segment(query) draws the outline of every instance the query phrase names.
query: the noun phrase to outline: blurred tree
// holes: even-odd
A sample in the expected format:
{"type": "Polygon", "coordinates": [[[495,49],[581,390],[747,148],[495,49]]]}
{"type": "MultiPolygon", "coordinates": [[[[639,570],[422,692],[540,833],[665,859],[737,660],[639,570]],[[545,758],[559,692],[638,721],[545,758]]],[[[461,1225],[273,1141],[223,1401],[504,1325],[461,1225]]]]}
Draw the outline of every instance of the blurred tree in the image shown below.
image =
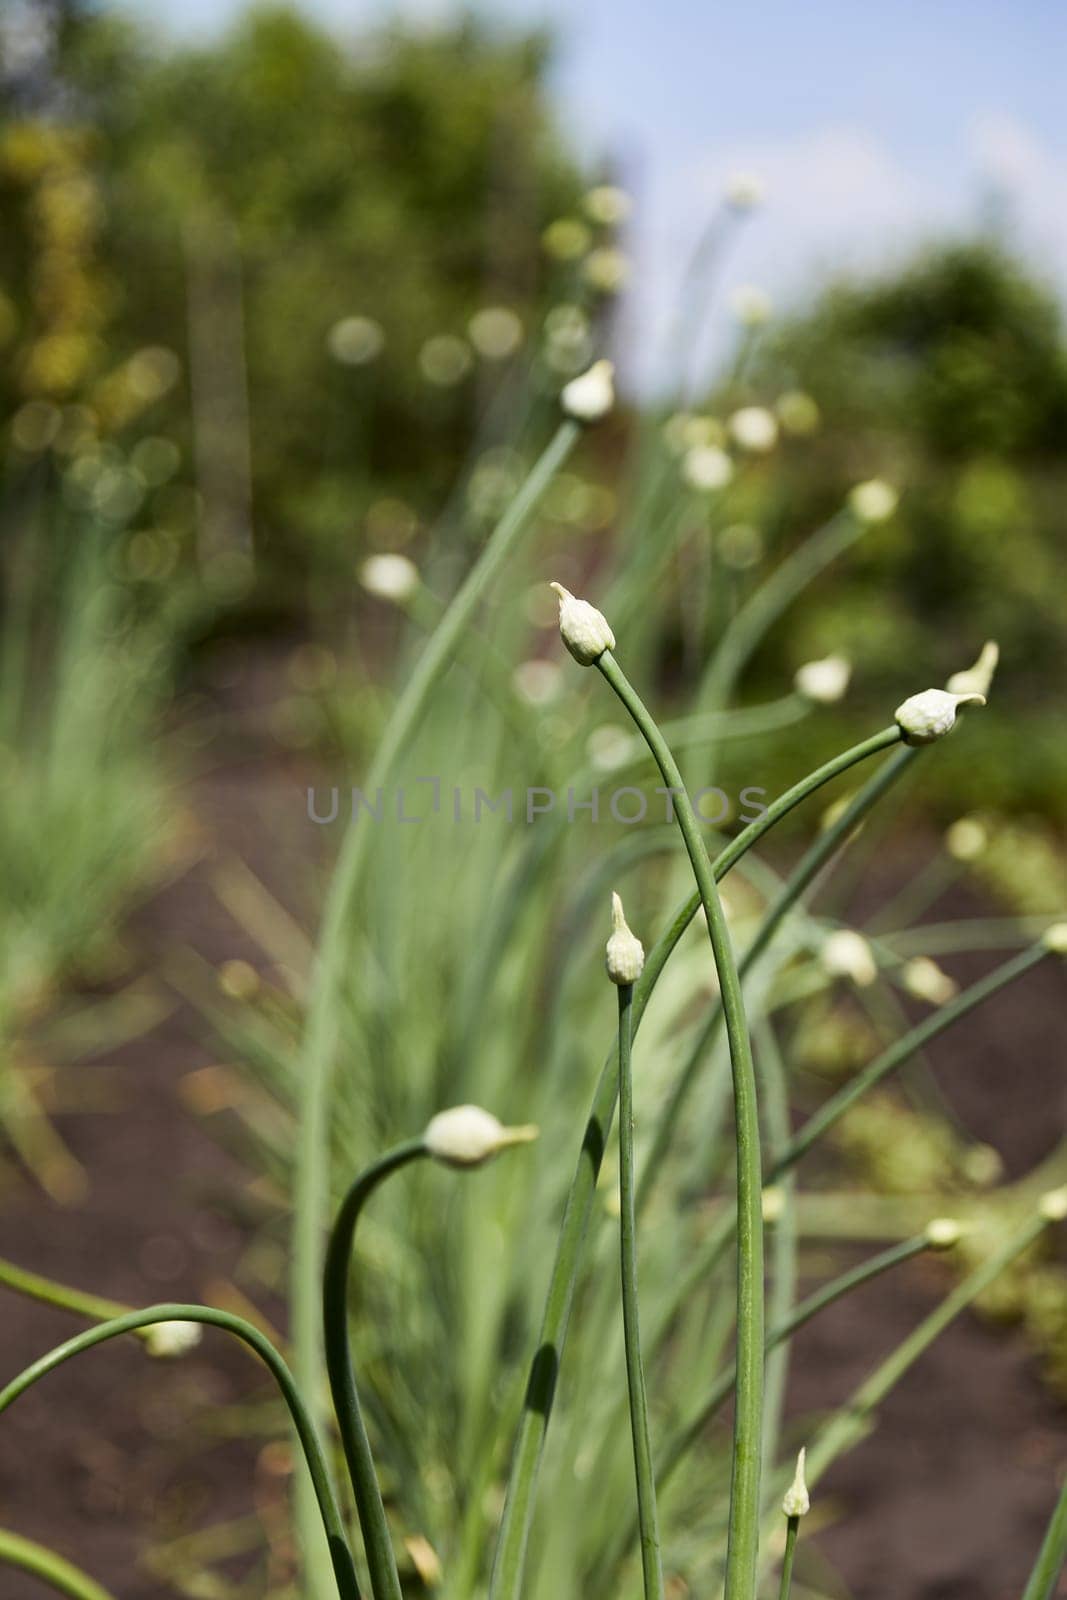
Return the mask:
{"type": "Polygon", "coordinates": [[[985,636],[997,637],[1006,651],[1006,690],[1021,698],[1062,668],[1067,586],[1062,509],[1067,480],[1062,448],[1067,432],[1067,354],[1057,300],[994,239],[982,238],[932,247],[908,265],[880,279],[838,283],[769,341],[749,378],[755,393],[765,396],[784,383],[813,395],[823,421],[817,437],[787,442],[773,485],[774,506],[792,529],[830,513],[850,483],[878,472],[902,488],[901,509],[890,524],[868,537],[800,619],[786,647],[795,658],[851,646],[870,675],[896,676],[902,660],[926,660],[934,670],[950,671],[975,653],[985,636]]]}
{"type": "MultiPolygon", "coordinates": [[[[220,43],[160,48],[125,21],[101,17],[67,32],[61,63],[72,104],[91,135],[93,170],[104,204],[97,248],[109,288],[107,349],[97,348],[97,383],[138,350],[172,349],[188,373],[193,429],[183,403],[156,412],[153,423],[174,436],[201,495],[211,497],[220,534],[247,532],[249,497],[259,553],[275,576],[352,563],[369,507],[392,507],[371,523],[398,539],[443,500],[469,438],[479,400],[478,367],[513,358],[516,338],[470,342],[470,317],[488,303],[514,313],[496,331],[531,326],[541,288],[538,240],[547,221],[576,197],[578,183],[555,138],[543,88],[549,53],[543,38],[499,38],[470,20],[447,32],[363,36],[349,49],[294,11],[271,7],[250,12],[220,43]]],[[[26,271],[20,275],[3,247],[0,284],[16,302],[32,295],[26,271]]],[[[169,483],[157,512],[163,519],[192,521],[192,502],[169,483]]]]}

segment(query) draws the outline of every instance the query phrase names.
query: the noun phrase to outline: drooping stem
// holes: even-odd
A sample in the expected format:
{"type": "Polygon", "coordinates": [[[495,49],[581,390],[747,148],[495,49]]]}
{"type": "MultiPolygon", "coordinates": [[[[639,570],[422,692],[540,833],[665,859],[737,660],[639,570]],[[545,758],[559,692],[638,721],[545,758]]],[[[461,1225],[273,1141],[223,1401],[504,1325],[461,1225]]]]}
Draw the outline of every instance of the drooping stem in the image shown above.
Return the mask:
{"type": "Polygon", "coordinates": [[[362,1172],[349,1189],[337,1215],[328,1245],[323,1280],[323,1313],[326,1362],[331,1392],[362,1531],[375,1600],[403,1600],[400,1583],[377,1475],[357,1393],[347,1327],[348,1283],[355,1229],[364,1203],[387,1176],[427,1153],[421,1139],[409,1141],[394,1148],[362,1172]]]}
{"type": "Polygon", "coordinates": [[[110,1592],[66,1559],[46,1547],[7,1530],[0,1530],[0,1565],[8,1565],[28,1573],[44,1582],[57,1592],[77,1600],[115,1600],[110,1592]]]}
{"type": "MultiPolygon", "coordinates": [[[[601,1162],[615,1110],[617,1094],[617,1062],[614,1044],[598,1078],[566,1202],[545,1302],[538,1345],[531,1366],[514,1451],[491,1581],[490,1600],[519,1600],[535,1503],[539,1470],[601,1162]]],[[[894,726],[850,749],[796,783],[724,847],[712,865],[716,880],[721,880],[783,817],[829,781],[870,755],[899,742],[899,730],[894,726]]],[[[657,981],[701,904],[695,892],[677,908],[666,930],[648,953],[645,968],[634,990],[632,1026],[635,1035],[657,981]]]]}
{"type": "Polygon", "coordinates": [[[761,1149],[754,1067],[740,980],[725,917],[697,818],[674,758],[653,719],[611,652],[606,650],[595,663],[646,740],[673,799],[675,814],[688,854],[707,922],[721,996],[731,1062],[734,1095],[737,1189],[737,1370],[725,1590],[725,1600],[752,1600],[755,1590],[759,1538],[764,1344],[764,1302],[761,1149]]]}
{"type": "MultiPolygon", "coordinates": [[[[352,915],[368,857],[369,829],[353,820],[348,827],[326,900],[301,1051],[300,1080],[304,1084],[295,1152],[293,1240],[290,1291],[295,1371],[302,1390],[311,1397],[320,1393],[322,1373],[319,1319],[319,1284],[323,1255],[323,1230],[329,1198],[329,1097],[333,1065],[339,1040],[338,997],[348,961],[352,915]]],[[[393,712],[367,774],[365,788],[370,793],[387,783],[486,588],[514,549],[540,499],[580,436],[580,426],[568,419],[561,424],[501,520],[419,656],[393,712]]],[[[314,1538],[306,1480],[297,1477],[297,1519],[311,1573],[308,1587],[314,1600],[322,1554],[314,1538]]]]}
{"type": "Polygon", "coordinates": [[[202,1305],[174,1303],[158,1305],[119,1316],[85,1331],[48,1352],[12,1379],[0,1393],[0,1414],[37,1381],[68,1360],[94,1346],[160,1322],[187,1321],[220,1327],[248,1344],[270,1370],[287,1404],[310,1476],[327,1541],[339,1600],[360,1600],[360,1591],[337,1500],[316,1427],[287,1365],[272,1343],[252,1324],[234,1314],[202,1305]]]}
{"type": "Polygon", "coordinates": [[[1043,1541],[1023,1595],[1023,1600],[1051,1600],[1056,1588],[1058,1578],[1067,1560],[1067,1481],[1065,1483],[1053,1512],[1043,1541]]]}
{"type": "Polygon", "coordinates": [[[625,1354],[637,1496],[638,1519],[645,1600],[663,1600],[664,1587],[645,1382],[640,1342],[635,1208],[632,1070],[631,1056],[633,987],[628,984],[619,987],[618,1059],[619,1063],[620,1233],[622,1298],[625,1354]]]}

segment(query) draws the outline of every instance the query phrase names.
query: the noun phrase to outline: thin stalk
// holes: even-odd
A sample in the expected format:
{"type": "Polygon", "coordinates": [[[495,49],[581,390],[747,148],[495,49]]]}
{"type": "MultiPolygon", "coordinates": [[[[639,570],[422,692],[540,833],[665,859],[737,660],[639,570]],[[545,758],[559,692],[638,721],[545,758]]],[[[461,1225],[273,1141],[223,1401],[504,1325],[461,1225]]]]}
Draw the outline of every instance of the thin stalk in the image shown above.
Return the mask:
{"type": "Polygon", "coordinates": [[[699,690],[698,711],[720,710],[728,699],[744,667],[764,636],[792,602],[815,577],[869,531],[871,525],[860,520],[848,509],[836,514],[784,560],[752,594],[735,615],[723,635],[699,690]]]}
{"type": "Polygon", "coordinates": [[[1067,1560],[1067,1481],[1065,1483],[1049,1522],[1046,1533],[1023,1595],[1022,1600],[1050,1600],[1055,1590],[1058,1578],[1067,1560]]]}
{"type": "MultiPolygon", "coordinates": [[[[338,997],[347,967],[354,908],[368,856],[370,829],[353,820],[346,832],[327,895],[302,1044],[298,1077],[304,1085],[295,1152],[293,1191],[294,1214],[290,1290],[295,1372],[303,1392],[317,1397],[322,1387],[319,1317],[319,1282],[323,1259],[322,1233],[330,1192],[329,1101],[333,1064],[339,1042],[338,997]]],[[[422,716],[434,686],[446,668],[486,588],[511,553],[549,483],[573,449],[582,428],[567,419],[559,427],[496,528],[423,649],[398,700],[367,774],[366,789],[371,794],[386,783],[422,716]]],[[[311,1570],[310,1591],[316,1593],[322,1568],[321,1549],[310,1530],[314,1527],[307,1481],[299,1475],[296,1488],[296,1514],[311,1570]]]]}
{"type": "MultiPolygon", "coordinates": [[[[787,1174],[780,1185],[781,1209],[771,1232],[771,1287],[768,1298],[768,1319],[772,1329],[786,1323],[794,1308],[796,1299],[798,1230],[796,1213],[795,1174],[787,1174]]],[[[765,1144],[772,1161],[784,1148],[790,1136],[789,1088],[787,1072],[770,1018],[762,1019],[756,1035],[765,1126],[765,1144]]],[[[764,1481],[771,1474],[777,1453],[788,1380],[790,1346],[784,1339],[769,1349],[766,1362],[762,1454],[764,1481]]]]}
{"type": "Polygon", "coordinates": [[[40,1579],[54,1590],[75,1600],[114,1600],[113,1596],[92,1578],[54,1551],[7,1530],[0,1530],[0,1564],[14,1567],[40,1579]]]}
{"type": "Polygon", "coordinates": [[[0,1285],[24,1296],[94,1321],[103,1321],[124,1315],[133,1308],[127,1305],[69,1287],[47,1277],[28,1271],[5,1259],[0,1258],[0,1285]]]}
{"type": "MultiPolygon", "coordinates": [[[[768,1331],[765,1346],[768,1355],[782,1345],[823,1310],[877,1277],[930,1248],[929,1238],[923,1233],[886,1250],[840,1275],[815,1291],[796,1306],[785,1320],[768,1331]]],[[[659,1453],[655,1463],[656,1480],[662,1490],[698,1439],[703,1435],[708,1424],[730,1397],[735,1384],[735,1368],[732,1364],[719,1373],[697,1411],[673,1433],[659,1453]]],[[[638,1530],[632,1521],[601,1561],[601,1570],[609,1580],[629,1549],[638,1530]]]]}
{"type": "Polygon", "coordinates": [[[982,1265],[960,1282],[942,1302],[858,1388],[848,1402],[829,1420],[808,1452],[807,1473],[809,1485],[817,1482],[833,1462],[863,1435],[870,1418],[898,1381],[953,1320],[977,1298],[1015,1259],[1031,1246],[1048,1225],[1049,1219],[1039,1213],[1034,1216],[982,1265]]]}
{"type": "MultiPolygon", "coordinates": [[[[1037,964],[1050,951],[1041,942],[1004,965],[910,1030],[829,1100],[794,1136],[766,1175],[767,1184],[776,1183],[847,1110],[861,1096],[951,1024],[1037,964]]],[[[677,1308],[697,1288],[728,1248],[736,1224],[733,1212],[725,1208],[687,1274],[679,1280],[646,1348],[652,1356],[659,1350],[668,1334],[677,1308]]]]}
{"type": "Polygon", "coordinates": [[[779,1591],[779,1600],[789,1600],[795,1551],[799,1527],[799,1516],[791,1516],[787,1518],[786,1540],[783,1558],[779,1591]]]}
{"type": "MultiPolygon", "coordinates": [[[[778,927],[844,840],[900,777],[919,753],[918,747],[899,749],[860,790],[837,820],[821,833],[801,859],[762,919],[752,941],[740,958],[739,973],[745,979],[769,944],[778,927]]],[[[693,1045],[655,1129],[637,1201],[639,1212],[643,1210],[658,1174],[678,1120],[694,1084],[702,1062],[722,1021],[721,1002],[716,998],[711,1013],[693,1045]]],[[[888,730],[845,753],[849,766],[899,741],[899,730],[888,730]]],[[[834,775],[844,769],[839,757],[834,775]]]]}
{"type": "MultiPolygon", "coordinates": [[[[617,1099],[617,1064],[614,1044],[598,1078],[567,1198],[542,1317],[539,1344],[532,1361],[510,1471],[503,1518],[497,1542],[490,1590],[491,1600],[519,1600],[545,1437],[551,1412],[596,1185],[617,1099]]],[[[778,798],[723,849],[712,866],[719,881],[786,815],[823,785],[860,760],[899,741],[898,728],[886,729],[808,775],[778,798]]],[[[693,894],[677,908],[668,927],[648,954],[643,974],[635,987],[632,1021],[634,1035],[662,971],[700,906],[699,894],[693,894]]]]}
{"type": "Polygon", "coordinates": [[[847,1083],[808,1119],[771,1170],[770,1181],[795,1164],[858,1099],[954,1022],[1029,970],[1050,953],[1048,946],[1039,941],[961,993],[899,1039],[847,1083]]]}
{"type": "Polygon", "coordinates": [[[46,1353],[16,1376],[0,1393],[0,1414],[37,1381],[68,1360],[94,1346],[160,1322],[187,1321],[220,1327],[248,1344],[270,1370],[287,1405],[308,1468],[330,1554],[337,1591],[342,1600],[360,1600],[359,1587],[338,1504],[315,1424],[286,1363],[270,1341],[252,1324],[228,1312],[200,1305],[171,1303],[134,1311],[85,1331],[46,1353]]]}
{"type": "Polygon", "coordinates": [[[375,1600],[403,1600],[393,1548],[368,1436],[364,1425],[355,1382],[347,1324],[349,1274],[355,1230],[364,1204],[380,1183],[392,1173],[427,1153],[421,1138],[398,1145],[364,1170],[350,1187],[339,1210],[328,1244],[323,1279],[323,1318],[327,1369],[333,1402],[360,1521],[375,1600]]]}
{"type": "Polygon", "coordinates": [[[625,1354],[637,1496],[638,1519],[645,1600],[663,1600],[664,1588],[645,1381],[640,1345],[634,1188],[633,1103],[631,1050],[633,986],[627,983],[618,989],[619,1024],[618,1029],[620,1193],[620,1252],[625,1354]]]}
{"type": "Polygon", "coordinates": [[[653,718],[609,650],[598,657],[597,668],[623,704],[648,743],[666,786],[673,791],[675,815],[687,850],[707,922],[722,1001],[733,1077],[737,1174],[737,1366],[730,1503],[724,1600],[751,1600],[755,1590],[759,1538],[761,1451],[763,1404],[764,1308],[762,1194],[760,1134],[754,1067],[739,975],[714,875],[694,809],[673,756],[653,718]]]}

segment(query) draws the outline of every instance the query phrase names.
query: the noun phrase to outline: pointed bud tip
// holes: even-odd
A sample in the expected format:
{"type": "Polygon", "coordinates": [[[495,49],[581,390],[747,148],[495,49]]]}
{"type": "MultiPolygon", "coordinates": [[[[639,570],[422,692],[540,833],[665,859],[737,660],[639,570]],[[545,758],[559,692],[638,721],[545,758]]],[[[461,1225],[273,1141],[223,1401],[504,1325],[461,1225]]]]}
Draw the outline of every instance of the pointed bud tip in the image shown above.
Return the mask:
{"type": "Polygon", "coordinates": [[[810,1509],[810,1497],[805,1478],[806,1449],[802,1447],[799,1452],[793,1481],[783,1498],[782,1509],[786,1517],[791,1519],[806,1515],[810,1509]]]}
{"type": "Polygon", "coordinates": [[[605,957],[606,971],[612,982],[620,987],[634,984],[639,979],[644,966],[644,948],[627,924],[622,901],[617,892],[612,892],[612,932],[607,942],[605,957]]]}

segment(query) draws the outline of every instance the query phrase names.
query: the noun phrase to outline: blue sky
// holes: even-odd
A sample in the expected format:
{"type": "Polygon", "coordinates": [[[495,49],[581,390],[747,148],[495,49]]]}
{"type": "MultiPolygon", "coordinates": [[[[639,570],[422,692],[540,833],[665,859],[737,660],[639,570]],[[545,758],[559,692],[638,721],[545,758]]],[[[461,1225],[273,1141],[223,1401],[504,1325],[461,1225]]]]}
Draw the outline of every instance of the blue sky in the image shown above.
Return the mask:
{"type": "MultiPolygon", "coordinates": [[[[747,226],[726,268],[725,285],[754,281],[787,303],[824,271],[894,259],[924,235],[965,224],[993,182],[1007,199],[1018,243],[1046,274],[1067,290],[1067,117],[1063,109],[1067,35],[1065,0],[854,0],[766,0],[759,6],[678,0],[495,0],[481,10],[500,20],[552,23],[560,41],[555,86],[562,117],[591,169],[608,162],[633,192],[637,210],[630,242],[638,267],[626,319],[639,368],[649,373],[685,257],[731,171],[754,170],[767,180],[767,203],[747,226]]],[[[391,11],[428,23],[448,14],[455,0],[305,0],[305,8],[347,36],[391,11]]],[[[236,0],[126,0],[126,8],[185,33],[212,29],[241,8],[236,0]]]]}

